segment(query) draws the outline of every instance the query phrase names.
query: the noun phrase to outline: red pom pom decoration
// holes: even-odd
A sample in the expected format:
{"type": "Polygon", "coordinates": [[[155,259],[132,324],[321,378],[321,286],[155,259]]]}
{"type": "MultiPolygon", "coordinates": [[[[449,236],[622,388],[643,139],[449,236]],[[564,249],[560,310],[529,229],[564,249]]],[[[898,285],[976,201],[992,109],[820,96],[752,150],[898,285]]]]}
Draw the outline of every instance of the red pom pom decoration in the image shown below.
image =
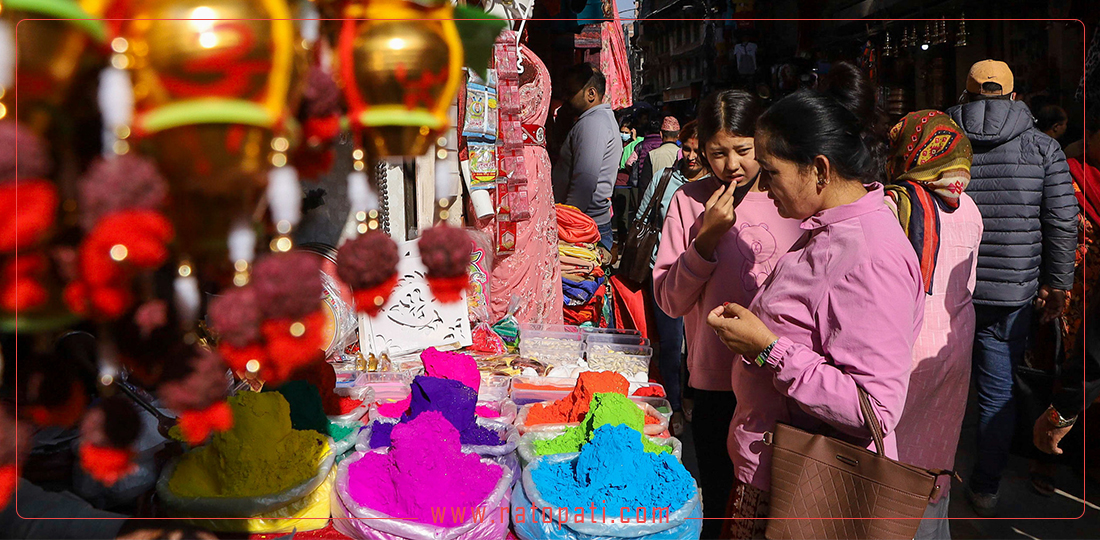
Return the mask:
{"type": "Polygon", "coordinates": [[[204,409],[184,411],[178,416],[178,423],[185,441],[194,446],[201,444],[213,433],[227,431],[232,428],[234,421],[232,410],[226,401],[220,401],[204,409]]]}
{"type": "Polygon", "coordinates": [[[341,91],[331,76],[318,66],[312,66],[307,76],[302,98],[305,116],[309,118],[313,118],[339,115],[341,111],[340,99],[341,91]]]}
{"type": "Polygon", "coordinates": [[[375,316],[381,309],[397,284],[397,265],[400,259],[396,243],[387,235],[380,231],[371,231],[347,242],[340,248],[337,260],[337,276],[352,288],[355,299],[357,310],[375,316]]]}
{"type": "Polygon", "coordinates": [[[54,224],[58,199],[56,187],[48,181],[39,179],[28,179],[0,184],[0,253],[10,253],[20,249],[29,248],[42,240],[54,224]]]}
{"type": "Polygon", "coordinates": [[[79,447],[79,454],[81,466],[92,478],[106,486],[111,487],[120,479],[136,471],[138,466],[133,462],[135,452],[126,448],[116,448],[108,446],[99,446],[84,442],[79,447]]]}
{"type": "Polygon", "coordinates": [[[204,348],[195,348],[197,353],[186,360],[188,370],[184,372],[182,377],[163,382],[158,389],[158,396],[166,406],[178,412],[204,409],[217,402],[224,400],[227,391],[226,366],[218,353],[204,348]]]}
{"type": "Polygon", "coordinates": [[[210,305],[208,315],[211,327],[218,335],[220,342],[239,349],[258,341],[261,336],[260,328],[261,316],[257,303],[254,289],[250,286],[228,289],[221,295],[213,299],[210,305]]]}
{"type": "Polygon", "coordinates": [[[424,232],[419,242],[419,249],[422,260],[427,269],[427,280],[434,296],[443,303],[459,302],[462,293],[469,285],[468,268],[471,262],[472,242],[469,235],[465,230],[440,224],[424,232]]]}
{"type": "Polygon", "coordinates": [[[262,330],[265,340],[265,349],[269,360],[262,368],[261,378],[277,384],[288,379],[296,370],[314,360],[323,356],[322,345],[324,327],[326,323],[325,314],[321,311],[317,311],[299,320],[281,319],[267,320],[262,325],[262,330]]]}
{"type": "Polygon", "coordinates": [[[18,480],[20,475],[18,466],[13,463],[0,466],[0,510],[6,508],[15,492],[18,484],[18,480]]]}
{"type": "Polygon", "coordinates": [[[36,309],[45,305],[49,297],[46,287],[41,284],[40,279],[48,268],[48,262],[45,256],[39,253],[29,253],[10,260],[0,265],[0,309],[11,313],[36,309]]]}
{"type": "Polygon", "coordinates": [[[252,278],[252,282],[260,312],[265,319],[299,319],[319,310],[323,288],[319,258],[303,252],[292,252],[267,256],[256,263],[252,278]]]}
{"type": "Polygon", "coordinates": [[[41,138],[31,130],[12,120],[0,121],[0,182],[26,178],[39,178],[46,177],[51,169],[51,163],[46,146],[41,138]],[[17,144],[18,139],[18,154],[16,154],[17,144]],[[18,165],[15,163],[18,156],[18,165]]]}
{"type": "Polygon", "coordinates": [[[126,154],[109,159],[97,158],[80,181],[79,193],[82,213],[82,225],[87,229],[92,229],[104,216],[124,210],[157,210],[163,205],[168,193],[167,183],[151,160],[132,154],[126,154]]]}

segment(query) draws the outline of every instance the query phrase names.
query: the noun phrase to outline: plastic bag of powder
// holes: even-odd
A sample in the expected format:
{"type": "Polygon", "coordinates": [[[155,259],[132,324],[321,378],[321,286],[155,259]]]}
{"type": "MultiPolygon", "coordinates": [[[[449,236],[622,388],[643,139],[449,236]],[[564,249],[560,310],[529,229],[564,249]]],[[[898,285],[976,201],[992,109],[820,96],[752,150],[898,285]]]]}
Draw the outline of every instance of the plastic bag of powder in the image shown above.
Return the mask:
{"type": "MultiPolygon", "coordinates": [[[[509,523],[507,516],[510,508],[509,491],[514,481],[514,470],[497,458],[482,458],[482,463],[492,463],[502,466],[503,473],[495,488],[478,508],[484,519],[473,519],[474,509],[466,509],[471,517],[458,526],[448,527],[409,520],[397,519],[357,503],[349,495],[348,467],[359,460],[365,453],[358,452],[342,462],[338,467],[331,511],[334,528],[341,533],[355,539],[382,540],[499,540],[504,538],[508,531],[509,523]]],[[[452,519],[450,513],[445,519],[452,519]]]]}
{"type": "Polygon", "coordinates": [[[702,525],[702,511],[701,498],[697,488],[694,497],[677,510],[669,512],[667,522],[663,516],[658,519],[646,519],[644,523],[614,523],[621,517],[608,509],[609,515],[603,515],[604,509],[599,509],[601,515],[595,518],[590,514],[584,514],[583,523],[575,523],[575,515],[566,514],[567,510],[557,510],[540,495],[529,472],[543,464],[575,460],[579,453],[569,453],[541,457],[523,469],[522,477],[513,490],[511,501],[513,509],[512,521],[516,535],[522,540],[619,540],[626,538],[641,540],[696,540],[700,537],[702,525]],[[541,511],[548,507],[554,515],[546,515],[541,511]],[[523,521],[517,520],[521,508],[524,513],[523,521]]]}

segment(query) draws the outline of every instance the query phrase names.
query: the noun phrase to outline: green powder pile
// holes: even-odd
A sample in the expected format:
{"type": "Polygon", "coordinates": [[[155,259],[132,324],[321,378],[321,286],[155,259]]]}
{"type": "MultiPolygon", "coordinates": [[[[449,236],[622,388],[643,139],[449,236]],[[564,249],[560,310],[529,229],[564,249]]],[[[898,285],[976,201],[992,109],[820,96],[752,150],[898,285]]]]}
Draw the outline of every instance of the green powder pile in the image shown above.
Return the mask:
{"type": "Polygon", "coordinates": [[[360,427],[359,424],[340,425],[335,423],[330,423],[329,429],[327,434],[335,441],[340,441],[344,439],[354,431],[358,431],[360,427]]]}
{"type": "Polygon", "coordinates": [[[590,441],[595,431],[601,426],[623,424],[637,432],[643,446],[644,451],[652,453],[672,452],[672,447],[652,443],[643,435],[645,412],[626,396],[615,393],[598,393],[593,396],[589,410],[579,426],[568,428],[564,434],[549,440],[535,440],[533,444],[537,455],[579,452],[582,446],[590,441]]]}
{"type": "MultiPolygon", "coordinates": [[[[283,396],[290,405],[290,416],[293,429],[298,430],[311,430],[325,436],[329,435],[329,421],[324,412],[321,395],[317,388],[311,383],[301,380],[294,380],[281,385],[273,390],[283,396]]],[[[265,388],[264,392],[272,391],[265,388]]]]}

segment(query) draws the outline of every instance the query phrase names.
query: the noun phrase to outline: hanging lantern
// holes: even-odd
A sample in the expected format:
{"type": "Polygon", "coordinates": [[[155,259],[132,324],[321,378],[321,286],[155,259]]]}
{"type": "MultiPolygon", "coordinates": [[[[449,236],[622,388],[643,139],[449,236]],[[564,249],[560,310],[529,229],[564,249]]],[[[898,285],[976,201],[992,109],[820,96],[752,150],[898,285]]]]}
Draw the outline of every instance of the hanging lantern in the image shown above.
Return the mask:
{"type": "Polygon", "coordinates": [[[177,229],[182,250],[201,268],[226,262],[226,236],[235,222],[253,216],[264,192],[268,169],[286,166],[286,152],[291,145],[289,113],[300,94],[298,88],[305,70],[305,55],[294,29],[291,11],[286,0],[135,0],[124,4],[125,12],[112,14],[124,19],[112,44],[115,54],[112,65],[132,73],[134,106],[133,137],[139,148],[155,158],[170,183],[170,215],[177,229]]]}
{"type": "Polygon", "coordinates": [[[89,42],[105,43],[106,32],[103,22],[95,20],[76,0],[4,0],[0,9],[0,54],[6,56],[0,62],[0,107],[0,119],[10,115],[14,118],[16,103],[14,85],[17,71],[19,84],[18,117],[20,122],[39,134],[44,134],[50,122],[67,95],[74,73],[89,42]],[[79,19],[75,20],[55,20],[51,19],[79,19]]]}
{"type": "Polygon", "coordinates": [[[882,54],[883,58],[893,57],[895,52],[893,44],[891,42],[891,38],[889,32],[885,33],[885,37],[882,54]]]}
{"type": "Polygon", "coordinates": [[[349,106],[352,127],[362,133],[362,145],[373,158],[424,155],[449,126],[449,109],[461,79],[461,69],[465,65],[483,74],[492,51],[492,43],[506,23],[475,8],[456,6],[445,0],[359,0],[346,5],[337,46],[338,70],[349,106]]]}
{"type": "Polygon", "coordinates": [[[463,48],[454,20],[454,10],[450,3],[429,6],[398,0],[375,0],[369,2],[352,4],[346,8],[338,45],[338,56],[353,125],[362,129],[364,146],[373,157],[423,155],[448,126],[448,109],[460,82],[463,59],[463,48]]]}

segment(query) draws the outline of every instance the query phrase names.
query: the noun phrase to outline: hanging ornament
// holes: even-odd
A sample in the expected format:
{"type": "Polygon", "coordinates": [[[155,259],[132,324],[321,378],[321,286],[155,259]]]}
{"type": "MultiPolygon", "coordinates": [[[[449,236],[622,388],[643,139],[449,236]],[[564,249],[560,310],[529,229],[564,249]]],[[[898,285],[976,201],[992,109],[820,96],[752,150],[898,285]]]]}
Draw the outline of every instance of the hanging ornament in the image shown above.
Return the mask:
{"type": "Polygon", "coordinates": [[[127,398],[119,396],[112,396],[103,399],[84,416],[80,428],[81,433],[79,450],[80,466],[95,480],[108,487],[113,486],[120,479],[136,471],[138,468],[133,459],[136,454],[131,447],[141,433],[142,421],[137,411],[127,398]]]}
{"type": "Polygon", "coordinates": [[[0,118],[17,115],[20,120],[36,133],[44,134],[67,96],[82,56],[90,43],[101,45],[106,43],[105,23],[85,11],[78,1],[4,0],[0,17],[0,118]],[[14,88],[16,71],[21,91],[17,106],[14,88]]]}
{"type": "Polygon", "coordinates": [[[357,310],[373,317],[380,311],[393,291],[398,281],[397,265],[400,259],[397,245],[388,235],[378,230],[371,230],[346,243],[340,248],[337,260],[337,276],[352,288],[357,310]]]}
{"type": "Polygon", "coordinates": [[[922,38],[920,42],[920,48],[923,50],[928,50],[931,44],[932,34],[931,23],[926,20],[922,38]]]}
{"type": "Polygon", "coordinates": [[[968,34],[966,29],[965,14],[961,14],[960,17],[959,26],[956,37],[955,47],[966,47],[968,44],[968,34]]]}
{"type": "Polygon", "coordinates": [[[463,229],[449,226],[444,222],[433,227],[424,232],[418,243],[420,254],[427,271],[426,279],[434,296],[443,303],[458,302],[462,297],[462,293],[469,285],[468,271],[472,249],[472,242],[467,232],[463,229]]]}
{"type": "Polygon", "coordinates": [[[888,31],[885,35],[884,43],[882,51],[882,57],[887,58],[894,56],[894,46],[891,42],[891,37],[888,31]]]}
{"type": "Polygon", "coordinates": [[[182,350],[182,360],[166,367],[165,379],[158,388],[157,395],[165,406],[179,413],[179,424],[185,439],[193,445],[204,441],[212,432],[225,431],[232,427],[232,415],[227,418],[219,412],[220,404],[224,404],[227,391],[226,380],[226,365],[216,352],[202,346],[190,346],[182,350]]]}
{"type": "Polygon", "coordinates": [[[484,75],[494,38],[507,24],[474,8],[453,5],[445,0],[425,0],[421,2],[398,0],[351,1],[344,9],[344,17],[337,45],[339,71],[349,106],[352,125],[362,133],[362,144],[372,157],[424,155],[449,124],[448,110],[460,82],[462,65],[468,65],[484,75]]]}

